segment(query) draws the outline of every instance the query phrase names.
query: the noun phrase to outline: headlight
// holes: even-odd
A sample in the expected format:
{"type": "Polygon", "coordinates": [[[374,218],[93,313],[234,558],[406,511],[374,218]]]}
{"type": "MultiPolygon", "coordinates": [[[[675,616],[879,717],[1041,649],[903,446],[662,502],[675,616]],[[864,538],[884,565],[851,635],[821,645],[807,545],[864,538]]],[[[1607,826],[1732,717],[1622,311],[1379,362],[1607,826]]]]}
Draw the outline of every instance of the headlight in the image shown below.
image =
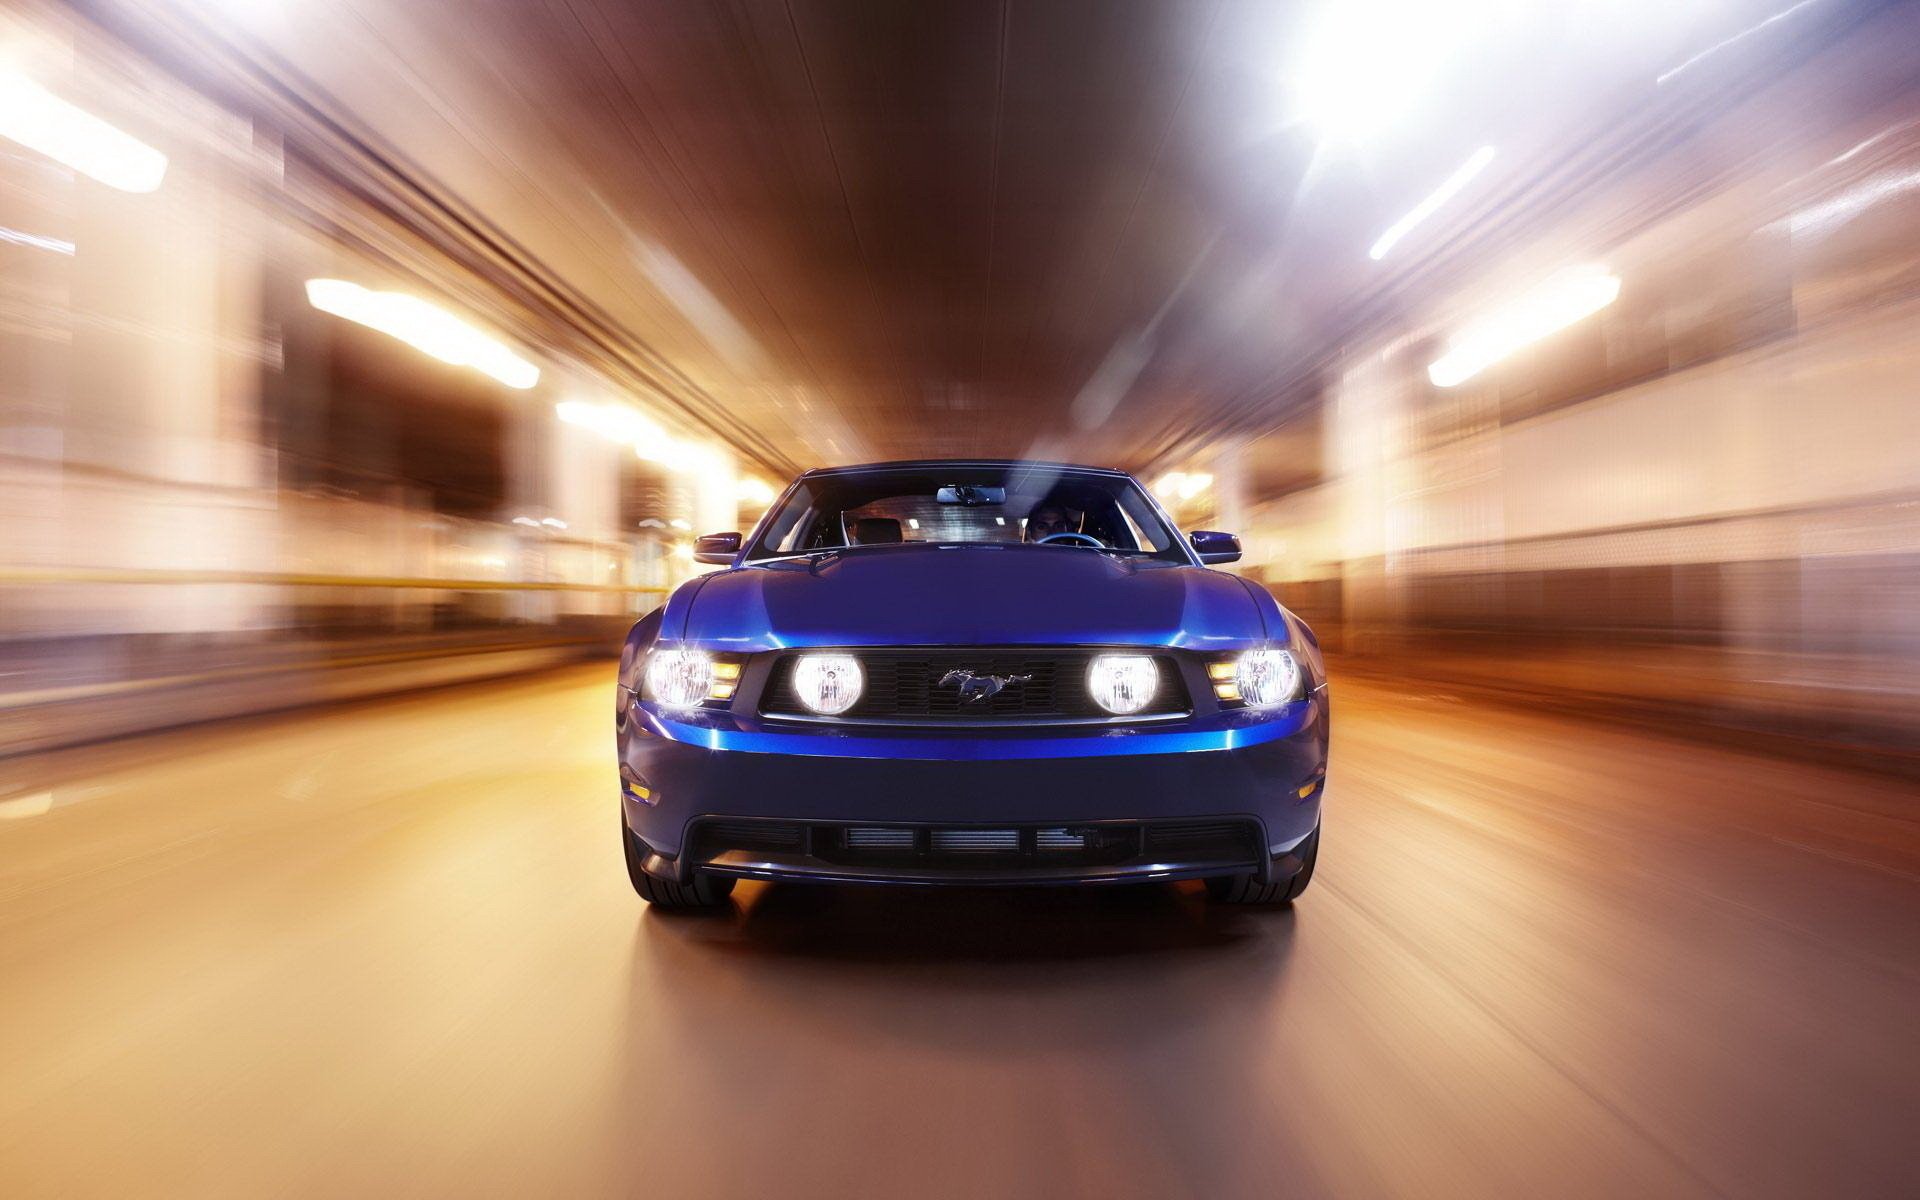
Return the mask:
{"type": "Polygon", "coordinates": [[[860,698],[864,683],[863,671],[856,658],[843,654],[807,654],[799,658],[793,670],[792,686],[796,695],[807,708],[822,715],[837,715],[846,711],[860,698]]]}
{"type": "Polygon", "coordinates": [[[715,663],[711,656],[699,650],[667,649],[651,653],[646,667],[645,682],[647,695],[666,708],[684,709],[696,707],[707,699],[714,683],[715,663]]]}
{"type": "Polygon", "coordinates": [[[1140,711],[1151,701],[1157,689],[1158,671],[1153,658],[1144,655],[1108,654],[1095,657],[1090,664],[1087,675],[1088,690],[1097,704],[1110,713],[1125,715],[1140,711]]]}
{"type": "Polygon", "coordinates": [[[1261,649],[1247,652],[1233,659],[1210,664],[1208,670],[1216,695],[1222,701],[1237,702],[1252,708],[1274,708],[1297,698],[1304,678],[1298,662],[1287,650],[1261,649]]]}

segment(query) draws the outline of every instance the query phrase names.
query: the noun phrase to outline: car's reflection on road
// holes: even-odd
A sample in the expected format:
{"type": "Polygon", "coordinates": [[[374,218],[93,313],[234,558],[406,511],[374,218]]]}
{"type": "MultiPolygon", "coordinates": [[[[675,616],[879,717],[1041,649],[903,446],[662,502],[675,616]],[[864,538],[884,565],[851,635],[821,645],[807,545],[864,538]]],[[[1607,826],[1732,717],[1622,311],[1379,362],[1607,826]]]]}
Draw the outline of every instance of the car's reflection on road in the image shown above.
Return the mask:
{"type": "MultiPolygon", "coordinates": [[[[1248,913],[1208,907],[1198,883],[1077,888],[879,888],[779,884],[742,887],[728,944],[762,955],[796,955],[877,964],[936,963],[1066,965],[1084,960],[1204,952],[1268,937],[1290,928],[1295,914],[1286,908],[1248,913]]],[[[662,917],[662,923],[695,936],[713,924],[662,917]]]]}
{"type": "Polygon", "coordinates": [[[680,1182],[730,1195],[770,1186],[787,1194],[1044,1195],[1071,1178],[1076,1194],[1183,1194],[1212,1185],[1241,1195],[1276,1154],[1309,1163],[1280,1107],[1287,1083],[1261,1046],[1287,1011],[1283,998],[1297,928],[1312,924],[1309,911],[1231,911],[1208,905],[1197,884],[1067,889],[907,889],[755,884],[739,888],[735,910],[718,916],[640,915],[635,933],[621,1126],[665,1138],[680,1182]]]}

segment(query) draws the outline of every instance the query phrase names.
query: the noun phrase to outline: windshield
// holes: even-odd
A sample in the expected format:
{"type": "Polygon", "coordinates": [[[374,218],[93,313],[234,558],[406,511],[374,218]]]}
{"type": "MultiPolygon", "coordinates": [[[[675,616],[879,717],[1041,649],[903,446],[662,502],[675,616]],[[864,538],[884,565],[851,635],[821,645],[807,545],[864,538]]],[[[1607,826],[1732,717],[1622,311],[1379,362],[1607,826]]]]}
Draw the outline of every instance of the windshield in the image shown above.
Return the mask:
{"type": "Polygon", "coordinates": [[[856,546],[884,546],[916,543],[1029,545],[1063,549],[1093,550],[1187,562],[1176,533],[1167,525],[1137,483],[1125,476],[1030,464],[1006,467],[940,466],[854,471],[821,475],[803,481],[770,516],[748,553],[748,560],[856,546]]]}

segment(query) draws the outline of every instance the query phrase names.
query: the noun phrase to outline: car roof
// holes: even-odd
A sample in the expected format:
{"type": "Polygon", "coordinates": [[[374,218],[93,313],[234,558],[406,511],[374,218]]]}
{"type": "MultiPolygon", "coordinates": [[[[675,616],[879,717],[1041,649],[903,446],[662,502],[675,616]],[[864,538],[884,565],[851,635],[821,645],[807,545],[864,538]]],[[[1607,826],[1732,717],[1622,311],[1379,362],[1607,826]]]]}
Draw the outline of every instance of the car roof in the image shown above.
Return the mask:
{"type": "Polygon", "coordinates": [[[958,459],[931,459],[891,461],[817,468],[804,472],[800,478],[807,478],[835,474],[930,468],[963,467],[1009,468],[1026,467],[1049,468],[1113,476],[1131,477],[1126,472],[1113,468],[1040,460],[1009,458],[962,458],[958,459]]]}

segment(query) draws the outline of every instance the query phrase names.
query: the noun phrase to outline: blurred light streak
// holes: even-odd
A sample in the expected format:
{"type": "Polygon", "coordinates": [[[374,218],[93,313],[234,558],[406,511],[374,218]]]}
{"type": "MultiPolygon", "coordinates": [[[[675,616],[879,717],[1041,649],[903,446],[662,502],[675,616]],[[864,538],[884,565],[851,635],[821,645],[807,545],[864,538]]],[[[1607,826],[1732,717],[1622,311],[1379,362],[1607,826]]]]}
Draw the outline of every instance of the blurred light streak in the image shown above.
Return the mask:
{"type": "Polygon", "coordinates": [[[1379,237],[1369,250],[1369,258],[1378,262],[1408,233],[1431,216],[1449,200],[1463,189],[1492,161],[1496,152],[1493,146],[1484,146],[1476,151],[1437,188],[1379,237]]]}
{"type": "Polygon", "coordinates": [[[435,305],[405,293],[374,291],[347,281],[315,278],[306,283],[307,298],[314,308],[373,329],[404,342],[432,357],[455,366],[470,366],[509,387],[521,390],[532,388],[540,379],[540,368],[508,349],[504,344],[435,305]]]}
{"type": "Polygon", "coordinates": [[[1835,197],[1793,212],[1785,221],[1791,234],[1820,236],[1833,232],[1873,206],[1907,193],[1920,190],[1920,169],[1901,172],[1886,172],[1872,177],[1835,197]]]}
{"type": "MultiPolygon", "coordinates": [[[[710,446],[674,437],[647,415],[625,403],[570,400],[557,403],[555,411],[561,420],[589,430],[614,443],[631,447],[637,457],[700,480],[708,486],[722,487],[742,498],[741,485],[731,481],[732,464],[710,446]]],[[[767,488],[767,499],[772,499],[771,488],[767,488]]]]}
{"type": "Polygon", "coordinates": [[[737,497],[741,502],[762,505],[771,503],[776,494],[772,486],[761,479],[753,476],[744,476],[739,479],[737,486],[737,497]]]}
{"type": "Polygon", "coordinates": [[[1448,351],[1429,366],[1429,377],[1437,387],[1454,387],[1516,351],[1605,308],[1617,298],[1621,284],[1619,277],[1598,266],[1585,266],[1562,271],[1514,301],[1474,321],[1450,341],[1448,351]]]}
{"type": "Polygon", "coordinates": [[[1799,0],[1801,1],[1695,54],[1679,64],[1656,77],[1656,85],[1662,85],[1701,61],[1820,1],[1818,0],[1799,0]]]}
{"type": "Polygon", "coordinates": [[[1846,151],[1828,161],[1825,165],[1830,167],[1842,164],[1849,161],[1887,139],[1912,127],[1915,122],[1906,122],[1883,130],[1857,143],[1846,151]]]}
{"type": "Polygon", "coordinates": [[[750,369],[763,360],[763,356],[755,340],[719,299],[682,263],[663,247],[651,241],[635,237],[635,256],[643,273],[715,350],[737,369],[750,369]]]}
{"type": "Polygon", "coordinates": [[[131,193],[149,193],[159,189],[169,163],[164,154],[100,119],[58,97],[13,68],[0,66],[0,134],[103,184],[131,193]]]}
{"type": "Polygon", "coordinates": [[[76,247],[73,242],[32,234],[0,226],[0,242],[41,249],[70,256],[75,253],[76,247]]]}
{"type": "Polygon", "coordinates": [[[1163,497],[1168,499],[1189,500],[1210,488],[1214,481],[1211,473],[1173,471],[1163,475],[1154,483],[1154,490],[1163,497]]]}
{"type": "Polygon", "coordinates": [[[632,406],[616,402],[599,403],[580,400],[567,400],[556,404],[555,412],[562,421],[585,428],[610,441],[631,447],[638,458],[672,468],[682,467],[683,445],[654,420],[632,406]]]}
{"type": "Polygon", "coordinates": [[[39,791],[0,800],[0,820],[18,820],[44,815],[54,808],[54,794],[50,791],[39,791]]]}

